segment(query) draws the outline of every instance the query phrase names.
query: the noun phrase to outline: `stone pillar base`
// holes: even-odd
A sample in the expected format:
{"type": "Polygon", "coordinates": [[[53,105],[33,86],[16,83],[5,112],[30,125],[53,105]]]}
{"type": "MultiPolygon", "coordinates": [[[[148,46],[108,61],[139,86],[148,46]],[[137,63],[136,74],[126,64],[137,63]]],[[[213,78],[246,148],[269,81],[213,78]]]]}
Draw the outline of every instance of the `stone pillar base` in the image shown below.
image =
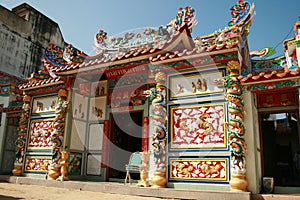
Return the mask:
{"type": "Polygon", "coordinates": [[[50,180],[56,180],[60,175],[60,168],[58,167],[51,167],[48,173],[48,177],[46,177],[50,180]]]}
{"type": "Polygon", "coordinates": [[[55,180],[60,181],[68,181],[70,179],[67,177],[62,175],[60,176],[55,180]]]}
{"type": "Polygon", "coordinates": [[[22,174],[22,164],[16,164],[15,163],[14,168],[12,171],[13,176],[21,176],[22,174]]]}
{"type": "Polygon", "coordinates": [[[230,181],[231,191],[236,192],[243,192],[247,191],[248,181],[247,183],[246,176],[243,174],[232,174],[232,177],[230,181]]]}
{"type": "Polygon", "coordinates": [[[154,172],[152,179],[152,183],[153,183],[152,187],[157,188],[165,188],[167,183],[166,174],[166,172],[162,172],[156,171],[158,172],[154,172]]]}

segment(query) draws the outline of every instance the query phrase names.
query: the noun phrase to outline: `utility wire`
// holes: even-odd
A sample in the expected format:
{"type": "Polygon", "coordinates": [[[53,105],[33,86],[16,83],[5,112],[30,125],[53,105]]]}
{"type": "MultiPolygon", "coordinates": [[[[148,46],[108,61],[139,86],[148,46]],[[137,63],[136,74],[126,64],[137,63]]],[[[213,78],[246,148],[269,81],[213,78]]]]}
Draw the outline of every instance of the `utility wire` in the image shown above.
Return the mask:
{"type": "Polygon", "coordinates": [[[278,43],[274,48],[275,51],[279,45],[283,43],[281,42],[285,42],[283,41],[286,40],[289,36],[293,30],[293,28],[292,26],[289,32],[285,37],[285,38],[278,43]]]}
{"type": "MultiPolygon", "coordinates": [[[[276,52],[276,50],[280,44],[282,44],[284,41],[285,40],[287,39],[293,30],[293,28],[292,26],[288,33],[284,38],[285,39],[283,39],[279,42],[277,43],[275,47],[272,48],[275,50],[275,54],[276,52]]],[[[268,58],[264,57],[260,60],[265,60],[268,58]]]]}

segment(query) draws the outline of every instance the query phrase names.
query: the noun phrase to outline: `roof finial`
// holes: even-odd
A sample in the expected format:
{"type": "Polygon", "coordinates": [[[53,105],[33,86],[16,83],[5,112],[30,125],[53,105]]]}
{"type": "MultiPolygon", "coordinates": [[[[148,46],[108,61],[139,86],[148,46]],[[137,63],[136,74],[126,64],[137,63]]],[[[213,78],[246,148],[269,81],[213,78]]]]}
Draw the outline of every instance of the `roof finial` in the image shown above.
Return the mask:
{"type": "Polygon", "coordinates": [[[228,24],[228,26],[233,26],[235,25],[244,19],[250,11],[250,7],[251,7],[249,3],[244,1],[245,0],[238,0],[236,4],[230,8],[231,12],[232,19],[228,24]]]}

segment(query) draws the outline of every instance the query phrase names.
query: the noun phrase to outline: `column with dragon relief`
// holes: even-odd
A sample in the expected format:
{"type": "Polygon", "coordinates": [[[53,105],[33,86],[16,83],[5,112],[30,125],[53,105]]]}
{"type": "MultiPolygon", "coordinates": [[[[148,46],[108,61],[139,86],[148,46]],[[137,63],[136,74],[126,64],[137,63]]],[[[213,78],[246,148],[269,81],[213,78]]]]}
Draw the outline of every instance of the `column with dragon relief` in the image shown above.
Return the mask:
{"type": "Polygon", "coordinates": [[[29,117],[31,106],[30,108],[31,98],[29,95],[25,95],[23,99],[24,103],[23,103],[21,116],[19,124],[20,125],[18,129],[18,137],[15,143],[16,145],[16,150],[14,168],[12,171],[12,173],[14,176],[18,176],[22,175],[22,171],[25,147],[27,131],[29,117]]]}
{"type": "Polygon", "coordinates": [[[240,71],[240,63],[237,61],[230,61],[227,65],[227,73],[229,75],[225,77],[225,83],[226,93],[225,97],[228,103],[228,111],[229,117],[227,131],[228,129],[228,140],[230,147],[231,171],[231,179],[230,181],[231,191],[246,191],[248,184],[246,177],[246,169],[245,156],[246,146],[244,137],[245,133],[244,121],[244,103],[242,95],[243,91],[242,87],[238,78],[240,71]]]}
{"type": "Polygon", "coordinates": [[[152,148],[154,156],[155,170],[151,181],[152,181],[153,186],[151,187],[162,188],[166,187],[167,180],[166,175],[166,143],[167,133],[166,129],[167,125],[167,114],[166,103],[165,99],[166,93],[165,83],[166,79],[166,74],[162,72],[157,72],[155,75],[156,87],[149,90],[145,91],[145,94],[150,98],[152,114],[151,112],[150,117],[150,122],[153,128],[150,132],[152,132],[152,148]]]}
{"type": "Polygon", "coordinates": [[[63,146],[64,143],[65,121],[68,105],[67,97],[68,95],[66,90],[64,89],[60,89],[58,93],[58,101],[55,109],[55,113],[56,115],[54,120],[53,121],[53,127],[54,129],[51,134],[52,146],[52,160],[50,169],[48,174],[48,178],[54,180],[58,179],[60,175],[61,176],[59,180],[69,180],[66,176],[66,169],[64,169],[67,165],[68,153],[62,151],[64,147],[63,146]],[[64,156],[61,155],[63,154],[64,156]],[[64,173],[61,172],[63,171],[64,173]]]}

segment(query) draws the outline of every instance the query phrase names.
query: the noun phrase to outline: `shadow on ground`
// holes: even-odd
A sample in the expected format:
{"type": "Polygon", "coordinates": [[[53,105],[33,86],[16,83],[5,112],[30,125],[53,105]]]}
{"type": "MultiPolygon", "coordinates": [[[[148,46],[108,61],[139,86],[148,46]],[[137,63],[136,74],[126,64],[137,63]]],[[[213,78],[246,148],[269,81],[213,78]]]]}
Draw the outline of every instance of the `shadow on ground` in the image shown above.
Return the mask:
{"type": "Polygon", "coordinates": [[[3,200],[21,200],[24,198],[17,198],[8,196],[0,195],[0,199],[3,200]]]}

